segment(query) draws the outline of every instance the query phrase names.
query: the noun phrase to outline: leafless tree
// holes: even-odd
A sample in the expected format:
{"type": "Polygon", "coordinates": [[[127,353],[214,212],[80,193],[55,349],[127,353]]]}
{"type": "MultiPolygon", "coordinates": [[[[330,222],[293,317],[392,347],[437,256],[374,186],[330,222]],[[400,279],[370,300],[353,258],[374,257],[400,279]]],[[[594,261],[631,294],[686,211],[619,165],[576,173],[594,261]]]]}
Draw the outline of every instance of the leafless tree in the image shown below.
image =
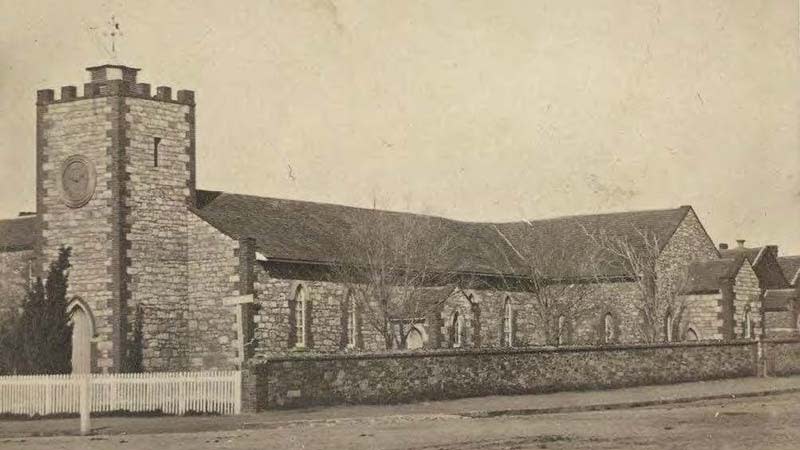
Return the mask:
{"type": "Polygon", "coordinates": [[[640,319],[638,323],[642,339],[647,342],[657,342],[666,339],[667,316],[671,314],[672,334],[679,327],[680,321],[688,306],[688,297],[680,295],[687,282],[686,266],[670,265],[661,257],[664,244],[654,232],[631,226],[628,232],[601,229],[592,231],[584,228],[586,235],[605,253],[604,258],[627,278],[633,280],[637,288],[636,309],[640,319]]]}
{"type": "Polygon", "coordinates": [[[496,253],[504,256],[500,266],[496,268],[497,279],[501,280],[500,288],[507,291],[517,291],[532,299],[533,309],[547,345],[559,345],[566,341],[569,327],[563,326],[565,321],[577,325],[598,307],[596,295],[599,286],[597,249],[578,245],[565,234],[548,232],[538,229],[534,223],[524,222],[517,229],[515,234],[525,236],[520,239],[513,239],[495,225],[495,229],[512,253],[501,251],[496,253]]]}
{"type": "Polygon", "coordinates": [[[351,297],[361,310],[362,324],[369,327],[382,336],[386,349],[406,347],[406,338],[414,319],[426,317],[447,299],[446,289],[440,287],[455,284],[456,277],[453,265],[455,258],[456,242],[446,220],[428,216],[401,214],[377,210],[370,210],[354,216],[347,229],[341,231],[338,241],[339,262],[332,269],[332,275],[347,284],[351,297]],[[432,296],[430,292],[442,292],[442,296],[432,296]]]}

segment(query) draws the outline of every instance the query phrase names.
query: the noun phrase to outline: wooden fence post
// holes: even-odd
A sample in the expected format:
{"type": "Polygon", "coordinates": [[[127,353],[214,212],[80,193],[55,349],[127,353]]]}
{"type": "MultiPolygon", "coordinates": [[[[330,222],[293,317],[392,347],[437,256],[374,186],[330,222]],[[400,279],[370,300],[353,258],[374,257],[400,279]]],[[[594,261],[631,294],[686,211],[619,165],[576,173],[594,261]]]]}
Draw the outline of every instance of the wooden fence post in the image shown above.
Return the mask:
{"type": "MultiPolygon", "coordinates": [[[[119,409],[118,404],[118,390],[117,383],[113,382],[110,385],[110,411],[116,411],[119,409]]],[[[125,379],[121,375],[120,379],[125,379]]]]}
{"type": "Polygon", "coordinates": [[[179,390],[179,409],[178,414],[181,415],[185,414],[186,410],[186,384],[184,378],[178,378],[179,390]]]}
{"type": "Polygon", "coordinates": [[[80,429],[81,435],[85,436],[91,433],[90,415],[91,401],[90,394],[90,375],[84,374],[79,377],[80,379],[80,429]]]}
{"type": "Polygon", "coordinates": [[[244,368],[234,373],[234,414],[238,415],[241,413],[242,403],[242,379],[244,368]]]}

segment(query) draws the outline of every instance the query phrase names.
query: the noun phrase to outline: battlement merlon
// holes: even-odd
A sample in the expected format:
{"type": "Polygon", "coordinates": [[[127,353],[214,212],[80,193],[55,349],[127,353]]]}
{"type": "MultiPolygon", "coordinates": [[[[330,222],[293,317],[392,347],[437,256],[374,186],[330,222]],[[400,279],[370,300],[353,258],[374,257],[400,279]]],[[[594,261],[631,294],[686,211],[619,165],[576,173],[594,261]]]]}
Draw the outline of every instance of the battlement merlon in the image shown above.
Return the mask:
{"type": "Polygon", "coordinates": [[[156,95],[152,96],[149,83],[137,83],[137,72],[141,69],[118,65],[107,65],[90,67],[86,69],[90,74],[90,81],[84,84],[83,96],[78,96],[76,86],[62,86],[61,91],[61,97],[57,100],[52,89],[37,90],[37,105],[42,106],[53,103],[60,103],[98,97],[121,96],[150,99],[158,101],[182,104],[195,106],[194,91],[188,90],[177,90],[177,98],[172,99],[172,88],[164,86],[158,87],[156,95]]]}

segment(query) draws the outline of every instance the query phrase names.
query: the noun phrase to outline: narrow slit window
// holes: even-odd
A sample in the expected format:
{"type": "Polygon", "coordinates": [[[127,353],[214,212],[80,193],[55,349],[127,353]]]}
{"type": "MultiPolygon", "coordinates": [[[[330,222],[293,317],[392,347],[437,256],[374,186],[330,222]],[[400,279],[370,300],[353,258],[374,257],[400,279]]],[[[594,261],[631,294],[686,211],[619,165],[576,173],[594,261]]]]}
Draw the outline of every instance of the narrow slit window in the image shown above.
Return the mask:
{"type": "Polygon", "coordinates": [[[504,336],[504,345],[508,347],[513,347],[513,312],[510,297],[506,297],[505,301],[504,310],[503,328],[504,336]]]}
{"type": "Polygon", "coordinates": [[[307,332],[307,323],[306,319],[307,309],[307,305],[305,297],[305,292],[302,286],[298,286],[295,296],[295,322],[296,336],[295,347],[300,348],[305,348],[307,332]]]}
{"type": "Polygon", "coordinates": [[[352,295],[348,298],[348,317],[347,321],[348,340],[348,348],[355,348],[357,345],[357,336],[358,332],[357,327],[358,327],[355,301],[352,295]]]}
{"type": "Polygon", "coordinates": [[[32,289],[34,281],[33,270],[33,262],[29,261],[27,266],[28,272],[28,278],[27,276],[28,283],[28,287],[32,289]]]}
{"type": "Polygon", "coordinates": [[[159,146],[161,141],[161,137],[155,137],[154,139],[153,152],[153,165],[154,167],[158,167],[159,157],[159,146]]]}

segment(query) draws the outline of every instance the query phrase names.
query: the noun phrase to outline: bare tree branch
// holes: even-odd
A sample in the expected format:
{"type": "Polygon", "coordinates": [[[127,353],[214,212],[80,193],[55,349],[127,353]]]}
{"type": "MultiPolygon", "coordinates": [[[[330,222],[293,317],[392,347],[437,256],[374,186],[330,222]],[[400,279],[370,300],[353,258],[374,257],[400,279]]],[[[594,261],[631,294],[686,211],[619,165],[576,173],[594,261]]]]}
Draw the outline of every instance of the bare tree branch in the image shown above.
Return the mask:
{"type": "Polygon", "coordinates": [[[680,295],[687,282],[685,267],[673,267],[667,268],[661,258],[663,244],[655,233],[632,225],[630,233],[602,229],[591,231],[584,227],[584,231],[591,241],[605,252],[610,263],[635,282],[638,294],[634,305],[639,317],[638,322],[642,339],[647,342],[656,342],[666,338],[666,317],[671,314],[674,322],[678,325],[688,305],[688,297],[680,295]]]}
{"type": "Polygon", "coordinates": [[[447,297],[433,299],[423,291],[435,286],[455,285],[457,271],[452,267],[456,248],[454,240],[441,219],[425,216],[410,216],[375,210],[358,216],[338,238],[338,251],[341,261],[333,267],[333,275],[338,279],[346,282],[353,297],[364,313],[364,322],[383,337],[386,348],[406,348],[407,319],[425,317],[439,306],[447,297]]]}
{"type": "Polygon", "coordinates": [[[564,327],[559,326],[559,317],[575,322],[582,319],[597,306],[590,299],[598,290],[598,269],[597,252],[592,248],[577,248],[563,236],[543,236],[533,223],[525,221],[527,238],[515,243],[495,225],[495,230],[512,251],[514,255],[508,255],[500,248],[497,252],[505,256],[504,261],[505,267],[496,267],[496,276],[501,282],[499,288],[508,291],[518,291],[531,298],[536,320],[543,332],[545,343],[549,345],[558,345],[565,340],[567,331],[564,327]]]}

